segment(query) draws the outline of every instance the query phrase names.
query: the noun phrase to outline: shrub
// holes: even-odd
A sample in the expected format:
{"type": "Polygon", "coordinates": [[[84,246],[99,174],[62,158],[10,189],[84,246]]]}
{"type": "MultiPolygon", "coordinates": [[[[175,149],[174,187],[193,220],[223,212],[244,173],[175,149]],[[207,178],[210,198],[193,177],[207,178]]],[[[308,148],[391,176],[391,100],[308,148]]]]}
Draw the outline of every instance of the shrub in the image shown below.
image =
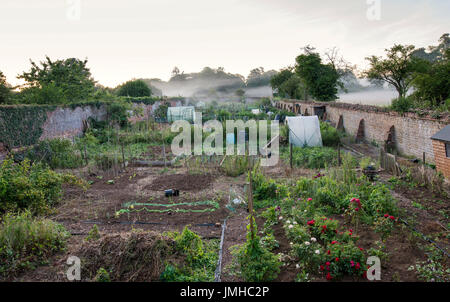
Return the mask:
{"type": "Polygon", "coordinates": [[[60,169],[69,168],[75,168],[79,167],[83,165],[83,161],[79,151],[78,152],[70,140],[64,139],[54,139],[48,140],[40,141],[36,146],[29,150],[25,152],[24,157],[28,158],[34,162],[43,162],[47,164],[53,169],[62,168],[60,169]]]}
{"type": "MultiPolygon", "coordinates": [[[[312,169],[319,169],[324,168],[328,166],[333,166],[337,164],[337,151],[331,148],[327,147],[308,147],[304,148],[298,147],[293,147],[293,164],[294,166],[312,169]]],[[[281,156],[287,163],[290,159],[289,148],[283,148],[281,156]]]]}
{"type": "Polygon", "coordinates": [[[172,263],[167,264],[164,271],[161,275],[160,279],[163,281],[190,282],[196,282],[200,281],[205,282],[210,282],[214,280],[214,274],[216,267],[218,256],[218,241],[203,241],[200,236],[185,227],[182,233],[176,233],[170,234],[174,237],[175,243],[175,248],[179,253],[185,257],[185,261],[184,265],[176,265],[172,263]]]}
{"type": "Polygon", "coordinates": [[[117,90],[117,94],[118,96],[139,97],[147,97],[151,96],[152,92],[150,87],[142,80],[132,80],[123,84],[116,88],[117,90]]]}
{"type": "Polygon", "coordinates": [[[96,154],[94,158],[95,164],[97,168],[105,171],[110,169],[114,167],[114,166],[121,165],[122,163],[122,157],[117,154],[96,154]]]}
{"type": "Polygon", "coordinates": [[[96,282],[111,282],[110,276],[108,271],[106,269],[102,268],[100,268],[97,272],[95,279],[96,282]]]}
{"type": "Polygon", "coordinates": [[[276,208],[275,206],[267,208],[264,212],[262,212],[260,216],[264,218],[265,218],[264,227],[264,233],[273,232],[271,228],[278,223],[277,212],[276,208]]]}
{"type": "Polygon", "coordinates": [[[322,122],[320,125],[320,128],[322,140],[324,146],[332,147],[337,146],[340,142],[340,137],[339,133],[336,128],[332,127],[330,124],[322,122]]]}
{"type": "Polygon", "coordinates": [[[30,209],[33,214],[46,213],[50,207],[58,203],[62,195],[62,183],[70,183],[85,186],[84,182],[72,175],[66,174],[60,174],[51,170],[43,164],[32,164],[27,159],[17,165],[10,159],[5,159],[1,165],[0,170],[0,212],[13,211],[24,209],[30,209]]]}
{"type": "Polygon", "coordinates": [[[124,101],[116,101],[114,102],[108,103],[107,108],[107,112],[108,120],[112,126],[113,125],[116,124],[122,127],[128,125],[128,118],[130,115],[129,111],[133,108],[130,102],[124,101]]]}
{"type": "Polygon", "coordinates": [[[9,276],[22,270],[23,269],[33,267],[39,264],[53,254],[63,249],[69,235],[66,231],[63,226],[47,219],[41,219],[33,218],[30,212],[26,211],[16,216],[11,214],[5,215],[0,226],[0,274],[9,276]]]}
{"type": "Polygon", "coordinates": [[[276,255],[272,253],[262,244],[261,239],[257,236],[256,225],[257,224],[253,223],[255,230],[251,230],[249,224],[247,227],[247,239],[245,243],[241,245],[233,246],[231,252],[233,256],[233,261],[234,267],[245,282],[265,282],[274,280],[277,276],[280,270],[280,263],[276,255]]]}
{"type": "Polygon", "coordinates": [[[406,97],[400,97],[393,100],[392,99],[391,109],[397,112],[403,113],[407,112],[412,108],[413,104],[413,103],[410,98],[406,97]]]}
{"type": "MultiPolygon", "coordinates": [[[[251,174],[253,185],[252,189],[253,191],[253,196],[256,202],[257,201],[271,200],[279,196],[278,187],[276,182],[272,179],[266,178],[262,172],[255,166],[251,174]]],[[[257,202],[254,206],[258,206],[257,202]]]]}
{"type": "Polygon", "coordinates": [[[94,224],[94,225],[88,233],[88,236],[84,239],[87,241],[97,240],[100,239],[100,235],[99,230],[96,224],[94,224]]]}
{"type": "Polygon", "coordinates": [[[374,227],[375,232],[380,233],[382,241],[384,242],[390,235],[392,232],[395,226],[395,221],[396,221],[394,216],[388,214],[384,214],[386,215],[377,218],[375,222],[375,229],[374,227]]]}
{"type": "Polygon", "coordinates": [[[247,171],[248,167],[248,158],[245,156],[238,155],[235,155],[231,156],[227,156],[227,157],[224,161],[221,168],[226,175],[232,177],[236,177],[243,174],[247,171]]]}
{"type": "Polygon", "coordinates": [[[327,251],[325,254],[325,262],[320,266],[320,270],[326,275],[327,280],[330,280],[343,277],[344,275],[351,276],[356,276],[360,277],[364,275],[366,271],[365,264],[365,256],[363,250],[355,245],[353,242],[343,243],[338,242],[329,246],[327,251]]]}

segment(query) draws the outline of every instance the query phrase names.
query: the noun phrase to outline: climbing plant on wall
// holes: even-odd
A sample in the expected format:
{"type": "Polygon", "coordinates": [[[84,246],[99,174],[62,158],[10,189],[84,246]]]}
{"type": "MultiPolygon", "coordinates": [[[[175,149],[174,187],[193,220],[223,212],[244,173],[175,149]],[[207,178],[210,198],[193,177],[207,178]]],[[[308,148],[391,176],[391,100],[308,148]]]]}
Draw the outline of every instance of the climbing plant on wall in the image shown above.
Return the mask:
{"type": "Polygon", "coordinates": [[[43,126],[47,118],[47,112],[54,110],[57,106],[7,106],[3,107],[0,107],[0,141],[9,147],[29,146],[37,143],[43,131],[43,126]]]}

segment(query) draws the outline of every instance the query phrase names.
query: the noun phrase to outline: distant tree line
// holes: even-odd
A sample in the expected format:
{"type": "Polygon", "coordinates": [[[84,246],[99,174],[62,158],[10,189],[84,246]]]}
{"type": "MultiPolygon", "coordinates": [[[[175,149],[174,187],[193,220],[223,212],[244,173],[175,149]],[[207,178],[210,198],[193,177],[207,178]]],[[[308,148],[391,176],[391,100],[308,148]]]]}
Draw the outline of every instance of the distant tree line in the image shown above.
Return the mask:
{"type": "MultiPolygon", "coordinates": [[[[47,56],[44,61],[38,63],[31,61],[31,69],[17,76],[26,83],[16,88],[8,84],[5,75],[0,71],[0,104],[67,104],[95,100],[113,100],[125,97],[141,97],[161,96],[164,91],[189,87],[191,94],[213,97],[218,94],[235,96],[244,99],[247,89],[271,85],[275,95],[282,97],[307,100],[330,101],[337,99],[339,91],[357,90],[361,88],[352,66],[341,57],[336,47],[326,51],[323,59],[312,46],[303,47],[303,53],[296,57],[294,65],[278,71],[271,70],[266,71],[261,67],[251,70],[246,79],[243,75],[229,73],[222,67],[215,68],[205,67],[200,72],[184,73],[176,66],[168,83],[158,79],[132,79],[114,88],[104,87],[94,80],[87,65],[88,61],[75,58],[52,60],[47,56]]],[[[450,38],[448,32],[440,38],[439,45],[416,49],[413,45],[395,45],[387,50],[385,57],[373,56],[368,57],[369,68],[361,74],[377,86],[386,83],[396,89],[399,97],[392,103],[395,110],[406,111],[412,108],[440,108],[448,111],[450,107],[450,38]]]]}

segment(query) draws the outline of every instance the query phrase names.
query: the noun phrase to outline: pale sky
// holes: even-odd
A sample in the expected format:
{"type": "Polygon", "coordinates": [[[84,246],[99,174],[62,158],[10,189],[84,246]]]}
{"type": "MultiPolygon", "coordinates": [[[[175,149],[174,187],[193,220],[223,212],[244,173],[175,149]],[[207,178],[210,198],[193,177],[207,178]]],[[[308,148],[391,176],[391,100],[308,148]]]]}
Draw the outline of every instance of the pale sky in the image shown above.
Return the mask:
{"type": "Polygon", "coordinates": [[[365,57],[373,54],[380,55],[395,43],[413,44],[419,47],[435,45],[442,34],[450,31],[450,1],[445,0],[223,0],[11,0],[0,0],[0,69],[7,77],[9,83],[18,84],[17,75],[30,68],[29,59],[40,61],[47,55],[56,60],[69,57],[88,58],[88,64],[94,77],[101,85],[114,86],[132,78],[160,78],[167,81],[175,65],[185,72],[199,71],[205,66],[215,67],[223,66],[227,72],[238,73],[247,76],[251,68],[262,66],[266,69],[278,69],[294,64],[295,57],[301,53],[301,48],[308,44],[315,46],[320,52],[335,46],[339,48],[345,59],[361,66],[365,65],[365,57]],[[374,3],[381,3],[380,20],[368,20],[367,10],[376,11],[374,3]],[[81,4],[78,11],[77,2],[81,4]]]}

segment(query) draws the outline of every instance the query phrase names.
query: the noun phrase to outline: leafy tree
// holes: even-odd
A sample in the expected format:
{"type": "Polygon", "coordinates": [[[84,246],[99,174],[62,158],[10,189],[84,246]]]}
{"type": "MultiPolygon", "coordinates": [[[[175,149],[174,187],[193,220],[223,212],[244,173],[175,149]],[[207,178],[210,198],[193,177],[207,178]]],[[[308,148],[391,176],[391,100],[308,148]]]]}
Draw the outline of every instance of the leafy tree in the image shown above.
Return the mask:
{"type": "Polygon", "coordinates": [[[240,102],[245,103],[246,100],[244,96],[245,94],[245,90],[244,90],[241,88],[239,88],[239,89],[235,91],[235,95],[239,97],[240,98],[240,102]]]}
{"type": "Polygon", "coordinates": [[[266,86],[270,85],[270,81],[273,76],[277,74],[277,72],[273,70],[265,71],[263,67],[259,67],[252,70],[251,70],[249,75],[247,78],[247,87],[257,87],[266,86]]]}
{"type": "Polygon", "coordinates": [[[131,80],[117,87],[117,95],[122,96],[138,97],[142,97],[151,96],[152,92],[150,88],[147,84],[147,83],[142,80],[131,80]]]}
{"type": "Polygon", "coordinates": [[[162,103],[154,112],[154,114],[155,118],[160,119],[167,119],[167,112],[170,105],[167,103],[162,103]]]}
{"type": "Polygon", "coordinates": [[[6,78],[2,72],[0,70],[0,104],[7,103],[9,100],[11,92],[9,87],[6,81],[6,78]]]}
{"type": "Polygon", "coordinates": [[[444,58],[446,50],[450,47],[450,38],[449,33],[444,33],[439,40],[439,42],[440,42],[438,46],[429,46],[427,50],[426,51],[424,47],[416,49],[413,53],[413,56],[423,59],[430,62],[435,62],[444,58]]]}
{"type": "Polygon", "coordinates": [[[279,73],[272,77],[270,82],[273,89],[277,91],[277,95],[281,97],[285,97],[295,99],[307,99],[307,93],[303,82],[301,78],[296,74],[292,70],[292,68],[287,68],[280,71],[279,73]]]}
{"type": "Polygon", "coordinates": [[[404,98],[412,84],[417,71],[424,67],[424,60],[418,58],[413,56],[415,48],[413,45],[400,45],[396,44],[391,48],[386,50],[386,59],[380,58],[382,57],[373,56],[366,58],[370,64],[370,68],[364,73],[370,80],[381,80],[393,86],[397,91],[399,95],[399,98],[404,98]]]}
{"type": "Polygon", "coordinates": [[[62,88],[57,86],[55,83],[49,83],[41,86],[40,88],[36,87],[32,87],[24,89],[21,94],[25,97],[21,103],[25,103],[30,102],[36,104],[55,104],[66,103],[66,97],[62,88]]]}
{"type": "Polygon", "coordinates": [[[201,95],[214,96],[215,92],[228,93],[232,94],[238,89],[245,86],[245,78],[238,74],[226,73],[223,67],[218,67],[217,69],[206,67],[201,72],[195,73],[185,73],[177,71],[172,73],[172,76],[167,84],[162,85],[168,90],[174,90],[183,91],[185,95],[188,94],[201,95]]]}
{"type": "Polygon", "coordinates": [[[423,71],[416,75],[413,84],[415,91],[413,95],[418,101],[429,101],[434,108],[442,104],[447,100],[450,99],[450,48],[446,49],[446,50],[442,60],[438,60],[433,63],[428,63],[423,71]]]}
{"type": "Polygon", "coordinates": [[[29,72],[25,72],[17,77],[20,79],[24,79],[27,83],[27,87],[43,88],[47,86],[51,89],[62,91],[62,98],[70,102],[78,101],[87,99],[93,93],[95,83],[91,76],[90,70],[87,67],[87,59],[83,61],[76,58],[68,58],[68,59],[52,61],[47,55],[46,60],[40,62],[41,67],[36,63],[30,60],[32,66],[29,72]]]}
{"type": "Polygon", "coordinates": [[[297,57],[295,69],[296,73],[304,82],[308,91],[314,99],[321,101],[331,101],[336,99],[338,91],[337,86],[338,86],[339,74],[332,64],[323,64],[319,54],[311,51],[297,57]]]}

